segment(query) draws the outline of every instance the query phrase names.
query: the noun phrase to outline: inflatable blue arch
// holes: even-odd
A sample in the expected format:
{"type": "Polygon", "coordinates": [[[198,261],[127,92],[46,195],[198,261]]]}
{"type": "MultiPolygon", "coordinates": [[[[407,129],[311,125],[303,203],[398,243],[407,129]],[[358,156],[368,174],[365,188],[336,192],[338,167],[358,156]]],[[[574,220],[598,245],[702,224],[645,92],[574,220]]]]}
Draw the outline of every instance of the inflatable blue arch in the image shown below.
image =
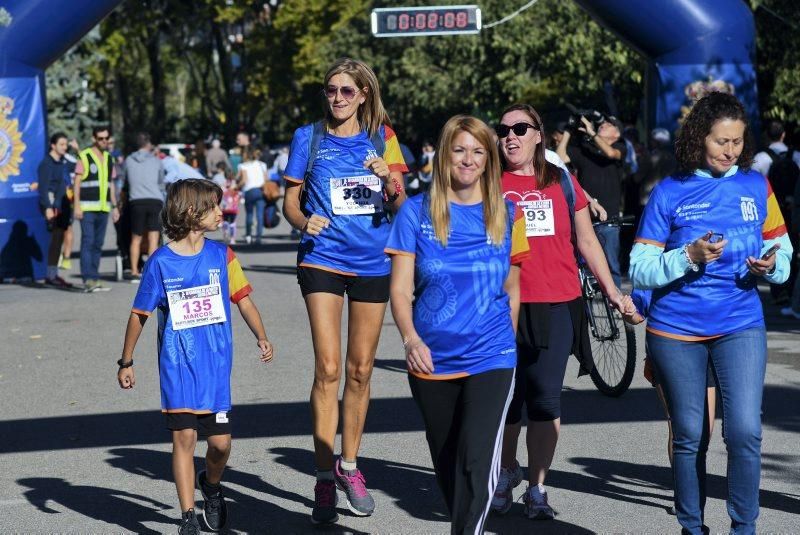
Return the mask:
{"type": "MultiPolygon", "coordinates": [[[[42,278],[45,272],[48,235],[38,208],[36,169],[47,150],[47,137],[44,70],[114,8],[121,0],[70,0],[68,9],[63,0],[7,0],[0,8],[0,279],[33,277],[42,278]]],[[[755,31],[752,13],[742,0],[575,0],[581,7],[649,61],[646,81],[647,127],[661,126],[674,131],[692,96],[701,94],[711,88],[732,91],[745,103],[753,121],[758,121],[755,69],[755,31]]]]}

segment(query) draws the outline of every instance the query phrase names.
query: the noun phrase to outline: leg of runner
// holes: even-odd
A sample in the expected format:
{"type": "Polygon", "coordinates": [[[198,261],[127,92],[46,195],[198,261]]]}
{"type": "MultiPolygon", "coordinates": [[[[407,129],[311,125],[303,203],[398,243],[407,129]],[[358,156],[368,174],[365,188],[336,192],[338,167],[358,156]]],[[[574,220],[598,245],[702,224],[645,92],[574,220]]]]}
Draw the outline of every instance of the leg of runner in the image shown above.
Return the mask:
{"type": "Polygon", "coordinates": [[[338,399],[338,391],[341,374],[341,322],[344,297],[330,293],[317,292],[308,294],[305,298],[311,329],[315,356],[315,374],[310,398],[312,414],[316,468],[320,471],[329,471],[333,469],[334,459],[334,443],[339,420],[338,399]]]}
{"type": "Polygon", "coordinates": [[[387,303],[358,302],[350,300],[349,305],[349,314],[345,385],[342,403],[342,462],[337,464],[335,472],[338,486],[345,492],[349,509],[357,515],[370,515],[374,510],[374,501],[367,490],[363,475],[357,467],[356,463],[370,397],[370,381],[377,347],[387,303]]]}
{"type": "Polygon", "coordinates": [[[139,262],[141,254],[141,246],[143,235],[132,233],[131,238],[129,251],[131,267],[131,273],[132,277],[137,277],[139,274],[139,262]]]}
{"type": "Polygon", "coordinates": [[[185,429],[175,430],[172,432],[173,440],[173,449],[172,462],[173,474],[177,490],[181,511],[184,512],[195,507],[195,481],[194,454],[197,438],[197,433],[195,429],[185,429]]]}
{"type": "Polygon", "coordinates": [[[147,249],[148,259],[156,251],[159,245],[160,233],[159,231],[148,231],[147,235],[148,243],[148,251],[147,249]]]}

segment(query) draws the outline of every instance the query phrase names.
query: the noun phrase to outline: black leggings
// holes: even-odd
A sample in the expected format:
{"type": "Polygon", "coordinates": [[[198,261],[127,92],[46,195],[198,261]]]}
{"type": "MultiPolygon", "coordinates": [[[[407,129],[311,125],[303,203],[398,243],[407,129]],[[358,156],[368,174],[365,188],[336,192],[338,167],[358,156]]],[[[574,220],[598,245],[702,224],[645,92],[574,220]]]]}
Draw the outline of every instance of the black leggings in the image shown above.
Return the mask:
{"type": "MultiPolygon", "coordinates": [[[[546,348],[536,348],[529,344],[520,344],[519,339],[532,340],[532,336],[518,336],[517,352],[518,358],[514,395],[506,419],[506,424],[515,424],[521,421],[523,402],[527,405],[528,421],[551,421],[561,417],[561,396],[566,368],[573,342],[573,326],[567,303],[550,304],[549,339],[546,348]]],[[[520,329],[524,329],[529,322],[520,321],[520,329]]],[[[526,313],[521,308],[521,314],[526,313]]]]}
{"type": "Polygon", "coordinates": [[[514,373],[512,369],[499,369],[451,380],[427,380],[408,375],[412,394],[422,414],[426,430],[426,436],[439,487],[444,497],[451,518],[451,533],[483,533],[483,527],[499,475],[504,416],[508,406],[514,373]]]}

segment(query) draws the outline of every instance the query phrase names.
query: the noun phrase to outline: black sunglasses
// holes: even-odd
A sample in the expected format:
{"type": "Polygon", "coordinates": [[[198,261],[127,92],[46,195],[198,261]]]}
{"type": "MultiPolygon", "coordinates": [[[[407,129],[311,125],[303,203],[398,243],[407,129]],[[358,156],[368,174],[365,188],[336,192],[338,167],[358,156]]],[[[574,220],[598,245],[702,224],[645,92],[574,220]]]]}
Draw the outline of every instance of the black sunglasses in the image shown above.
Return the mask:
{"type": "Polygon", "coordinates": [[[503,124],[499,124],[495,126],[495,130],[497,134],[501,139],[507,137],[512,129],[516,136],[524,136],[529,128],[536,130],[540,130],[539,126],[524,122],[520,122],[510,126],[503,124]]]}

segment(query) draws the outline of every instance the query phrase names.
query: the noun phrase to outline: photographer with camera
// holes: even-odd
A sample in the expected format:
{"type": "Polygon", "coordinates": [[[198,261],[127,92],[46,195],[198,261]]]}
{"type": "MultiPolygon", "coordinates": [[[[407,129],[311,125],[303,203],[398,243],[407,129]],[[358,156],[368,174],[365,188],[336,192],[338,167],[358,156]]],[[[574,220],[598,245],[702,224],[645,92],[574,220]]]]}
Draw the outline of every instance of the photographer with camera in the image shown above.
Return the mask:
{"type": "MultiPolygon", "coordinates": [[[[591,197],[591,201],[597,202],[604,207],[612,217],[618,214],[622,196],[623,166],[627,152],[626,146],[621,137],[621,132],[618,120],[612,116],[606,116],[596,111],[587,111],[575,110],[557,148],[557,153],[566,164],[571,164],[576,170],[579,183],[591,197]]],[[[615,285],[619,287],[621,282],[619,228],[615,226],[602,225],[595,228],[604,250],[615,285]]]]}

